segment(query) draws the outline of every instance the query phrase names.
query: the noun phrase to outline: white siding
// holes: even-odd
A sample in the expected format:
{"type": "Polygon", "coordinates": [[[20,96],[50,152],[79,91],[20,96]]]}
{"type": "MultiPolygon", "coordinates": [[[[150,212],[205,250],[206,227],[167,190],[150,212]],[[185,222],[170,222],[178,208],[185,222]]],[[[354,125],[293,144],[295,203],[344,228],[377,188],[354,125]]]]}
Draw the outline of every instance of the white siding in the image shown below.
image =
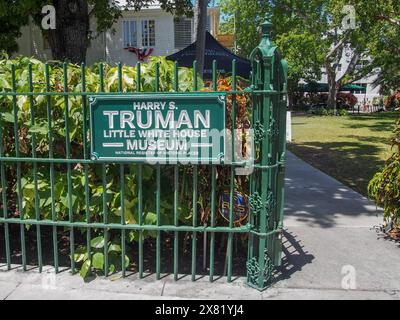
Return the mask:
{"type": "Polygon", "coordinates": [[[115,34],[108,32],[106,34],[106,56],[107,62],[112,63],[122,62],[123,64],[132,65],[136,64],[137,60],[136,54],[124,49],[123,40],[123,25],[122,21],[132,19],[138,20],[138,46],[141,46],[141,20],[155,20],[155,45],[152,55],[157,56],[162,56],[169,55],[175,52],[174,43],[174,31],[173,16],[159,9],[149,9],[147,10],[143,10],[138,13],[130,12],[124,12],[122,17],[118,22],[114,24],[115,34]]]}
{"type": "Polygon", "coordinates": [[[22,35],[17,41],[19,49],[17,53],[12,56],[22,55],[30,57],[35,57],[43,61],[48,60],[52,58],[51,50],[44,48],[44,43],[41,31],[35,24],[31,23],[30,24],[21,28],[22,35]]]}
{"type": "Polygon", "coordinates": [[[174,22],[174,39],[175,37],[174,45],[176,49],[182,49],[186,47],[192,43],[193,27],[192,25],[193,23],[192,19],[175,19],[174,22]]]}
{"type": "Polygon", "coordinates": [[[90,42],[89,47],[87,51],[86,60],[87,65],[91,65],[97,62],[102,61],[106,61],[105,48],[105,35],[104,33],[98,34],[96,33],[97,27],[97,25],[93,18],[92,20],[91,18],[90,25],[90,29],[93,33],[94,39],[90,42]]]}

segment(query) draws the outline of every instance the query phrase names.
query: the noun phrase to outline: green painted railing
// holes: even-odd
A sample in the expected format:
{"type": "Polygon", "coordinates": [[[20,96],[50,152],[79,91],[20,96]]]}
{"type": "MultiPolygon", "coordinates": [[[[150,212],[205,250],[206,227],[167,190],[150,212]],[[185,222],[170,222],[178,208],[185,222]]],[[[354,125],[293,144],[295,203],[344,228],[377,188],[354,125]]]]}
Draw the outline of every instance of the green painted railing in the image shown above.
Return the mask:
{"type": "MultiPolygon", "coordinates": [[[[257,156],[249,180],[249,190],[242,191],[249,195],[249,217],[242,226],[235,225],[234,220],[235,213],[234,204],[236,169],[243,167],[244,161],[225,165],[230,167],[229,184],[229,226],[217,226],[219,180],[217,165],[210,165],[210,217],[205,225],[199,225],[199,214],[197,205],[192,205],[191,224],[180,225],[179,219],[180,164],[170,165],[173,169],[171,224],[163,224],[161,220],[161,182],[163,166],[155,164],[155,204],[156,224],[144,224],[143,209],[143,177],[144,163],[137,163],[137,199],[138,219],[135,224],[126,224],[125,202],[127,167],[127,161],[93,161],[89,158],[88,115],[87,96],[94,94],[120,95],[133,94],[123,92],[123,67],[118,63],[118,92],[105,92],[103,66],[99,65],[100,92],[86,92],[85,65],[81,65],[81,92],[68,92],[68,64],[63,64],[63,92],[51,92],[49,64],[45,66],[45,92],[34,92],[32,64],[27,71],[29,92],[18,92],[15,66],[11,66],[12,90],[0,92],[0,97],[9,97],[12,102],[14,142],[4,138],[3,121],[0,126],[0,167],[3,215],[0,219],[0,224],[4,229],[4,252],[0,252],[0,259],[4,259],[8,268],[11,268],[12,255],[10,225],[19,225],[22,270],[27,270],[26,226],[34,226],[36,230],[37,264],[40,272],[43,266],[42,227],[51,227],[54,270],[59,273],[59,254],[58,229],[69,230],[69,254],[73,258],[78,244],[82,244],[82,240],[75,239],[78,230],[85,230],[88,260],[91,259],[92,232],[101,230],[106,244],[112,232],[120,232],[121,261],[122,275],[126,276],[125,256],[127,251],[127,231],[137,231],[138,274],[141,279],[144,275],[144,248],[143,232],[155,231],[155,273],[158,280],[161,276],[161,257],[163,253],[162,231],[173,233],[173,278],[178,281],[179,269],[179,250],[182,233],[191,233],[191,280],[196,280],[198,235],[209,235],[205,248],[209,248],[208,261],[210,282],[215,280],[216,244],[216,234],[227,234],[227,254],[226,273],[228,282],[233,281],[234,249],[234,235],[247,235],[248,248],[246,268],[248,284],[262,291],[272,283],[274,266],[280,265],[282,248],[283,192],[286,127],[286,80],[287,68],[277,49],[271,42],[269,36],[272,27],[268,21],[262,25],[263,37],[261,42],[251,55],[252,71],[251,86],[242,90],[235,90],[237,82],[235,60],[232,65],[232,91],[225,91],[220,93],[232,97],[231,123],[234,130],[237,117],[236,95],[251,95],[252,107],[250,112],[257,156]],[[29,101],[30,125],[35,126],[35,106],[34,97],[41,96],[45,97],[48,134],[48,157],[37,157],[37,137],[35,133],[31,134],[32,157],[22,157],[20,151],[17,97],[26,96],[29,101]],[[78,159],[71,157],[70,97],[82,97],[83,158],[78,159]],[[65,145],[66,158],[56,158],[53,125],[54,119],[51,100],[53,96],[64,97],[65,145]],[[89,168],[94,165],[101,166],[102,202],[102,221],[91,221],[89,179],[89,168]],[[120,197],[120,222],[110,221],[107,192],[108,170],[111,165],[119,165],[120,197]],[[83,165],[82,175],[85,197],[84,221],[77,220],[77,214],[73,209],[72,165],[83,165]],[[67,220],[59,219],[56,208],[55,188],[56,166],[63,166],[67,179],[67,220]],[[26,218],[24,214],[22,175],[22,165],[31,165],[33,178],[35,218],[26,218]],[[43,165],[49,165],[51,210],[50,219],[45,219],[39,196],[38,174],[43,170],[43,165]],[[15,179],[16,211],[20,216],[12,215],[7,192],[9,179],[15,179]],[[5,155],[5,150],[11,146],[5,144],[14,143],[15,155],[5,155]],[[7,169],[15,166],[15,177],[7,176],[7,169]]],[[[203,95],[212,94],[217,91],[217,61],[213,61],[212,92],[199,92],[196,74],[196,61],[193,66],[193,91],[203,95]]],[[[191,187],[193,204],[198,204],[199,165],[192,165],[191,187]]],[[[160,68],[156,63],[155,72],[155,92],[143,93],[156,96],[160,91],[160,68]]],[[[178,68],[177,63],[172,74],[174,93],[179,96],[178,68]]],[[[104,244],[104,276],[109,274],[108,246],[104,244]]],[[[137,63],[137,92],[143,94],[141,86],[141,65],[137,63]]],[[[71,258],[70,266],[72,273],[76,273],[75,259],[71,258]]],[[[232,155],[235,150],[235,142],[232,138],[232,155]]]]}

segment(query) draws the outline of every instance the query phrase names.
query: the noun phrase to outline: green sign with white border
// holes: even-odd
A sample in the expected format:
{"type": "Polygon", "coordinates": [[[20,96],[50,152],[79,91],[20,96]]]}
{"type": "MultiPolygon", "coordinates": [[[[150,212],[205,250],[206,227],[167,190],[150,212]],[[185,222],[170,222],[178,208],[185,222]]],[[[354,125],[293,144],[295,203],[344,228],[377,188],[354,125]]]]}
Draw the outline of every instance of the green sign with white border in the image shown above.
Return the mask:
{"type": "Polygon", "coordinates": [[[162,163],[204,163],[223,164],[225,153],[226,96],[222,94],[215,93],[191,93],[189,94],[143,94],[121,95],[97,95],[89,96],[91,147],[91,159],[95,161],[122,161],[162,163]]]}

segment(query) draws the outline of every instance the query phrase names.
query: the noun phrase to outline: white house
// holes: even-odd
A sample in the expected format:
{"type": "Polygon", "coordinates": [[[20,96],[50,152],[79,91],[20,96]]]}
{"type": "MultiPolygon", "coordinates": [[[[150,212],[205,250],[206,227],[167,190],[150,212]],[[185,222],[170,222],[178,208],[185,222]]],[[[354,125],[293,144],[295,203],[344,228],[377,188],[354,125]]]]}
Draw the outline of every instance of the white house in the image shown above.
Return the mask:
{"type": "MultiPolygon", "coordinates": [[[[138,61],[138,57],[133,50],[130,51],[126,48],[151,49],[151,55],[160,56],[169,55],[178,51],[189,45],[195,40],[194,23],[193,18],[176,18],[173,15],[162,10],[158,4],[154,4],[137,12],[130,10],[123,10],[121,18],[112,26],[116,33],[109,31],[99,34],[91,42],[87,52],[87,59],[86,63],[89,65],[101,61],[105,61],[109,63],[115,63],[119,62],[130,65],[134,65],[138,61]]],[[[40,28],[33,23],[22,28],[22,36],[18,39],[19,51],[16,53],[28,56],[34,56],[42,60],[48,60],[52,59],[51,51],[47,42],[43,37],[40,28]]],[[[208,8],[207,28],[215,37],[218,33],[220,13],[218,7],[208,8]]],[[[93,33],[96,29],[96,23],[94,19],[90,21],[90,28],[93,33]]]]}
{"type": "MultiPolygon", "coordinates": [[[[365,90],[359,90],[351,91],[357,98],[359,103],[363,105],[364,101],[372,103],[374,98],[380,97],[380,86],[375,87],[373,83],[377,78],[376,74],[361,79],[354,83],[353,84],[361,86],[365,88],[365,90]]],[[[350,63],[353,54],[351,48],[346,48],[343,52],[341,60],[337,67],[337,79],[340,78],[347,69],[350,63]]],[[[323,83],[328,83],[327,75],[324,69],[322,79],[319,81],[323,83]]]]}

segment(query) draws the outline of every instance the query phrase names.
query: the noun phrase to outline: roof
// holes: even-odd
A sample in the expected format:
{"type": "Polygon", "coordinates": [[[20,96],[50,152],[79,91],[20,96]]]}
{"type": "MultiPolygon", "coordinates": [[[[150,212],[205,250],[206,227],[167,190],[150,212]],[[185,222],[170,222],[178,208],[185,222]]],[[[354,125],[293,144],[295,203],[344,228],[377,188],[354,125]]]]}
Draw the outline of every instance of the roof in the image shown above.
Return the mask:
{"type": "MultiPolygon", "coordinates": [[[[298,92],[329,92],[329,87],[327,83],[319,83],[312,82],[305,84],[303,83],[299,84],[298,92]]],[[[354,84],[349,84],[342,86],[339,91],[356,91],[354,90],[361,91],[365,91],[366,89],[365,87],[354,84]]]]}
{"type": "MultiPolygon", "coordinates": [[[[154,0],[153,3],[149,4],[148,7],[144,8],[145,9],[160,9],[161,7],[159,1],[154,0]]],[[[120,7],[125,8],[127,5],[127,1],[125,0],[117,0],[116,2],[120,7]]],[[[128,6],[128,10],[131,9],[133,9],[132,7],[130,8],[128,6]]]]}

